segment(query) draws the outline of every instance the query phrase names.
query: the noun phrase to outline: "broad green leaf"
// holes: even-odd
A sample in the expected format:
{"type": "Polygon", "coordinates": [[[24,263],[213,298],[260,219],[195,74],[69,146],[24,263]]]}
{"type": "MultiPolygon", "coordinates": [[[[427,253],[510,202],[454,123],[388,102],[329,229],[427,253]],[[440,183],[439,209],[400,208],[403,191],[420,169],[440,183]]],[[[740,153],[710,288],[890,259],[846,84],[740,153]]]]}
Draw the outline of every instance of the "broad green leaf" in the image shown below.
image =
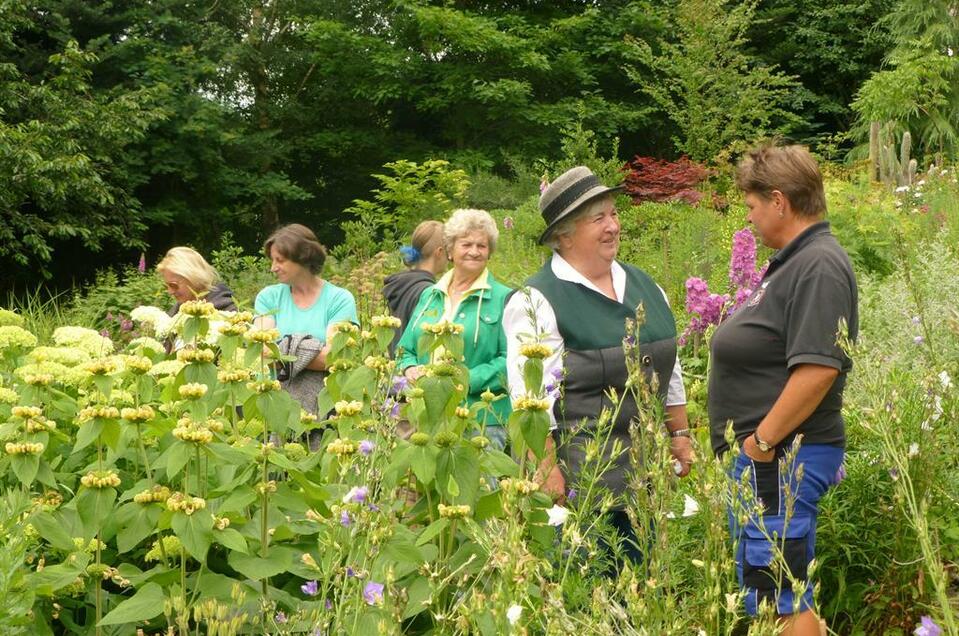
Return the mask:
{"type": "Polygon", "coordinates": [[[448,476],[446,488],[449,495],[454,501],[460,494],[460,490],[459,485],[454,475],[451,472],[448,476]]]}
{"type": "Polygon", "coordinates": [[[523,376],[526,389],[534,394],[540,391],[543,387],[543,360],[535,358],[530,358],[525,361],[523,371],[523,376]]]}
{"type": "Polygon", "coordinates": [[[99,436],[104,424],[104,420],[100,418],[94,418],[79,425],[76,436],[76,440],[73,451],[75,453],[85,448],[94,442],[99,436]]]}
{"type": "Polygon", "coordinates": [[[103,522],[113,511],[113,504],[118,493],[112,488],[90,488],[82,487],[74,500],[76,507],[87,533],[93,533],[102,526],[103,522]]]}
{"type": "Polygon", "coordinates": [[[122,602],[101,619],[100,626],[142,622],[154,618],[163,612],[165,603],[165,597],[162,587],[156,583],[148,582],[131,597],[122,602]]]}
{"type": "Polygon", "coordinates": [[[67,531],[65,525],[59,517],[59,513],[54,513],[42,512],[31,517],[29,522],[38,530],[41,538],[54,547],[61,550],[72,552],[75,548],[73,539],[67,531]]]}
{"type": "Polygon", "coordinates": [[[131,502],[121,506],[116,515],[120,529],[117,535],[117,553],[124,553],[135,547],[155,531],[162,509],[156,504],[142,504],[131,502]]]}
{"type": "Polygon", "coordinates": [[[244,554],[248,554],[248,547],[245,539],[236,529],[230,528],[226,528],[222,530],[213,529],[213,538],[215,542],[232,550],[240,552],[244,554]]]}
{"type": "Polygon", "coordinates": [[[10,455],[11,466],[15,474],[23,486],[28,488],[33,482],[37,474],[39,467],[40,459],[39,455],[27,454],[10,455]]]}
{"type": "Polygon", "coordinates": [[[221,515],[228,512],[239,512],[257,499],[257,493],[249,486],[244,485],[234,491],[223,500],[219,507],[218,512],[221,515]]]}
{"type": "Polygon", "coordinates": [[[213,517],[207,510],[199,510],[190,515],[178,511],[174,513],[171,522],[171,528],[180,540],[185,549],[197,560],[201,562],[205,561],[207,552],[212,540],[213,517]]]}
{"type": "Polygon", "coordinates": [[[435,447],[428,446],[416,446],[412,452],[410,465],[417,479],[424,485],[429,485],[433,480],[436,474],[437,458],[437,451],[435,447]]]}
{"type": "Polygon", "coordinates": [[[495,476],[508,476],[512,477],[518,475],[520,466],[510,456],[498,450],[488,447],[480,455],[481,464],[484,470],[495,476]]]}
{"type": "Polygon", "coordinates": [[[428,579],[419,575],[407,588],[407,603],[402,618],[407,619],[423,611],[428,608],[428,604],[431,600],[432,590],[428,579]]]}
{"type": "Polygon", "coordinates": [[[229,554],[228,561],[230,566],[248,578],[255,580],[260,580],[274,576],[287,571],[291,564],[294,553],[292,549],[282,546],[272,546],[268,548],[268,554],[265,558],[255,555],[249,555],[234,551],[229,554]]]}
{"type": "Polygon", "coordinates": [[[168,479],[171,479],[180,473],[193,456],[195,454],[193,446],[178,439],[171,445],[166,454],[167,459],[166,470],[168,479]]]}

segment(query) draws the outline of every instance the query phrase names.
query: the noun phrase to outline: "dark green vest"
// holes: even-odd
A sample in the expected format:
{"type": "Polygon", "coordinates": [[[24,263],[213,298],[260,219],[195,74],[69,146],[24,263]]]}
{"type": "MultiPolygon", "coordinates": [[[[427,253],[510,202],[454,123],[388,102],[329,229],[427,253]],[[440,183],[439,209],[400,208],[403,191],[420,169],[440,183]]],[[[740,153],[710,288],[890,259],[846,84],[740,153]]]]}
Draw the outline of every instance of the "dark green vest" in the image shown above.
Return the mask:
{"type": "MultiPolygon", "coordinates": [[[[553,308],[566,351],[564,362],[565,372],[563,400],[556,403],[554,410],[558,427],[569,440],[560,446],[558,453],[565,466],[567,477],[575,480],[585,456],[584,444],[593,437],[597,420],[604,407],[614,408],[606,394],[613,387],[620,396],[626,395],[603,454],[604,459],[609,457],[616,439],[625,450],[630,447],[629,425],[638,415],[638,406],[625,387],[628,375],[623,347],[626,319],[635,317],[637,306],[642,302],[646,319],[640,330],[639,356],[646,380],[653,383],[660,400],[665,400],[677,353],[675,319],[659,288],[644,271],[620,262],[626,273],[625,301],[620,303],[583,285],[557,279],[548,262],[526,283],[540,291],[553,308]]],[[[618,456],[613,468],[604,475],[603,484],[619,495],[627,488],[629,463],[627,451],[618,456]]]]}

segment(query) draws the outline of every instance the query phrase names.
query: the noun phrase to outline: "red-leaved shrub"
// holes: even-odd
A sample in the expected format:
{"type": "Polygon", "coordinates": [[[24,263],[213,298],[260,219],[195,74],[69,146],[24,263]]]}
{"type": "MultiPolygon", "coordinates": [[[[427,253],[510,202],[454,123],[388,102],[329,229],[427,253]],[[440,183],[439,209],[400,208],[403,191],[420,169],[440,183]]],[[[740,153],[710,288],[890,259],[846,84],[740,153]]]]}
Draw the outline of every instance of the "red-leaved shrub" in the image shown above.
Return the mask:
{"type": "Polygon", "coordinates": [[[704,195],[695,188],[708,177],[709,172],[704,166],[692,161],[685,156],[674,162],[648,157],[637,156],[632,160],[624,165],[626,193],[630,195],[635,203],[646,201],[683,201],[692,205],[698,204],[704,195]]]}

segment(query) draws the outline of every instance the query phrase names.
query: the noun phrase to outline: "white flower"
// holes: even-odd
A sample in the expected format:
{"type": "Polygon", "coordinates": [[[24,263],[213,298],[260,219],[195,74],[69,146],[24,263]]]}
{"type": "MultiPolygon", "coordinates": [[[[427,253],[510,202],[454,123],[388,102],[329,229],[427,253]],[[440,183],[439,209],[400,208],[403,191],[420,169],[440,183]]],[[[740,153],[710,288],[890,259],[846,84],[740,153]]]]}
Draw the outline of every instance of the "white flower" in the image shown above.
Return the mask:
{"type": "Polygon", "coordinates": [[[935,395],[933,398],[933,408],[932,421],[938,421],[943,413],[942,400],[941,396],[935,395]]]}
{"type": "Polygon", "coordinates": [[[954,53],[953,49],[951,47],[947,47],[947,51],[946,49],[947,54],[949,57],[953,57],[954,53]]]}
{"type": "Polygon", "coordinates": [[[682,516],[685,517],[689,517],[694,515],[699,512],[699,506],[698,502],[691,497],[687,493],[684,497],[684,510],[682,516]]]}
{"type": "Polygon", "coordinates": [[[913,443],[909,446],[908,455],[909,458],[914,458],[918,456],[919,452],[919,443],[913,443]]]}
{"type": "Polygon", "coordinates": [[[909,186],[898,186],[895,190],[896,193],[906,192],[910,189],[909,186]]]}
{"type": "Polygon", "coordinates": [[[523,610],[522,606],[514,604],[509,607],[506,613],[506,616],[510,624],[513,625],[519,620],[523,610]]]}
{"type": "Polygon", "coordinates": [[[934,429],[929,421],[930,420],[924,420],[921,424],[920,428],[924,431],[930,431],[934,429]]]}
{"type": "Polygon", "coordinates": [[[564,524],[569,514],[569,510],[567,508],[557,505],[555,505],[546,511],[548,515],[548,525],[553,526],[560,526],[564,524]]]}
{"type": "Polygon", "coordinates": [[[944,389],[948,389],[953,386],[951,378],[947,371],[943,370],[938,376],[939,379],[944,389]]]}

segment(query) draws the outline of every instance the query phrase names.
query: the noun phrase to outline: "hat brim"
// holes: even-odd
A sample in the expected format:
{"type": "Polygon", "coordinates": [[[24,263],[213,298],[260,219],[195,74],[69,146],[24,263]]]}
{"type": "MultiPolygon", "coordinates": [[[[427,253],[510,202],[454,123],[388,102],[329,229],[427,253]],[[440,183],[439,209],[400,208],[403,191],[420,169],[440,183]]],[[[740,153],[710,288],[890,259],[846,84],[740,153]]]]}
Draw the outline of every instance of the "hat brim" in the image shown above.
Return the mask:
{"type": "Polygon", "coordinates": [[[554,228],[561,222],[577,212],[585,204],[595,199],[608,194],[621,192],[625,190],[625,184],[621,184],[613,187],[601,186],[589,190],[572,203],[549,224],[547,226],[539,238],[538,244],[543,245],[554,228]]]}

